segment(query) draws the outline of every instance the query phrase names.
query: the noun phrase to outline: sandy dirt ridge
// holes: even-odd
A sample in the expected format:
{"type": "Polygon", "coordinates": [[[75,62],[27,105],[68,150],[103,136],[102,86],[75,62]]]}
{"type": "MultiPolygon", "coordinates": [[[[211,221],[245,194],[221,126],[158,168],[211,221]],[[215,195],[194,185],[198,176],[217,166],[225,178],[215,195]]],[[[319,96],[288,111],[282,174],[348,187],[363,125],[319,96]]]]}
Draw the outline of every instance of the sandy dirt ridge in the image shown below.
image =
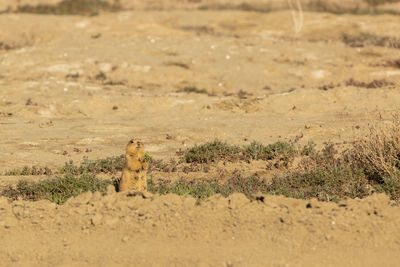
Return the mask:
{"type": "Polygon", "coordinates": [[[115,193],[111,187],[107,196],[89,193],[73,198],[61,207],[47,201],[34,202],[16,201],[9,203],[6,198],[0,198],[0,231],[2,246],[0,250],[0,261],[6,266],[41,266],[49,264],[55,266],[109,266],[113,265],[132,266],[221,266],[397,266],[397,257],[400,250],[398,226],[400,222],[400,211],[398,206],[393,206],[386,195],[375,195],[362,200],[350,200],[339,203],[321,203],[314,200],[308,201],[261,195],[251,201],[241,194],[235,194],[227,198],[216,195],[197,205],[194,198],[174,195],[157,196],[149,194],[115,193]]]}
{"type": "MultiPolygon", "coordinates": [[[[141,138],[148,153],[156,159],[176,158],[176,151],[217,138],[239,145],[255,140],[265,143],[298,139],[299,145],[313,139],[319,146],[328,141],[341,144],[361,138],[370,124],[381,118],[384,124],[393,112],[398,112],[400,76],[400,50],[396,43],[400,38],[400,16],[388,14],[378,16],[305,12],[302,30],[295,35],[291,11],[259,12],[199,7],[215,1],[120,1],[128,10],[115,13],[101,13],[97,16],[49,16],[7,12],[0,15],[0,175],[0,185],[14,184],[20,178],[35,180],[47,178],[43,176],[18,177],[2,175],[11,169],[35,165],[56,169],[71,160],[78,164],[85,158],[96,159],[123,154],[128,139],[141,138]],[[367,32],[374,44],[345,45],[342,35],[357,36],[367,32]],[[186,86],[207,90],[201,94],[181,92],[186,86]],[[383,36],[389,37],[390,43],[375,41],[383,36]]],[[[109,188],[107,196],[87,193],[58,206],[47,201],[35,202],[0,200],[0,261],[6,265],[35,266],[135,265],[148,266],[182,265],[215,266],[378,266],[394,266],[398,265],[400,210],[385,195],[375,195],[362,200],[349,200],[338,204],[264,196],[251,201],[238,194],[225,198],[215,196],[197,205],[191,197],[116,194],[109,188]]],[[[240,162],[240,170],[246,173],[267,169],[264,162],[250,163],[240,162]]],[[[1,1],[0,10],[15,9],[16,1],[1,1]]],[[[342,6],[365,1],[345,1],[342,6]]],[[[228,1],[240,5],[246,1],[228,1]]],[[[384,6],[396,8],[396,3],[384,6]]]]}

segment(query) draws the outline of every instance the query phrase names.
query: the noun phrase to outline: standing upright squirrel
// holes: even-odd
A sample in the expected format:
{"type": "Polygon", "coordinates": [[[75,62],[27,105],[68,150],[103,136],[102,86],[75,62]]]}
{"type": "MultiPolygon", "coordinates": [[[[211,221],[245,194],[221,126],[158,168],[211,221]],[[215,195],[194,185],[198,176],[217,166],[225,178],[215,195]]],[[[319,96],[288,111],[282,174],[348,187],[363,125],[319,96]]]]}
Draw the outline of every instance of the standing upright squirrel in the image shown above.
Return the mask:
{"type": "Polygon", "coordinates": [[[119,192],[134,189],[140,191],[146,191],[147,189],[146,171],[147,171],[148,164],[145,160],[144,155],[144,148],[143,144],[140,140],[136,139],[131,139],[126,148],[126,153],[125,157],[126,161],[119,184],[119,192]]]}

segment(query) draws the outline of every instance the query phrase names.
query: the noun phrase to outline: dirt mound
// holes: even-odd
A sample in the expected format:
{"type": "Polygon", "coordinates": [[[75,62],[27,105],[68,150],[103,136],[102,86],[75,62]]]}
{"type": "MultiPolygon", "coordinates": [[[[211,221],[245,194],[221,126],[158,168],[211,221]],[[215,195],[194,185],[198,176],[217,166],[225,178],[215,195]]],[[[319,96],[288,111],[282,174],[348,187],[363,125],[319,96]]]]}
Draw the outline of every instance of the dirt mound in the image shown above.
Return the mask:
{"type": "Polygon", "coordinates": [[[17,201],[9,203],[5,198],[0,198],[0,234],[3,238],[0,259],[5,265],[17,264],[22,266],[34,263],[38,265],[108,265],[125,264],[145,265],[149,264],[160,265],[198,265],[203,264],[216,266],[247,265],[264,265],[268,260],[269,266],[326,265],[375,265],[396,266],[399,249],[399,238],[400,208],[393,206],[386,195],[375,195],[362,200],[348,200],[338,204],[289,199],[281,197],[262,195],[251,201],[241,194],[235,194],[227,198],[216,195],[197,205],[194,198],[174,195],[159,196],[147,194],[122,193],[116,194],[111,186],[106,196],[90,192],[69,200],[65,205],[59,206],[47,201],[33,202],[17,201]]]}

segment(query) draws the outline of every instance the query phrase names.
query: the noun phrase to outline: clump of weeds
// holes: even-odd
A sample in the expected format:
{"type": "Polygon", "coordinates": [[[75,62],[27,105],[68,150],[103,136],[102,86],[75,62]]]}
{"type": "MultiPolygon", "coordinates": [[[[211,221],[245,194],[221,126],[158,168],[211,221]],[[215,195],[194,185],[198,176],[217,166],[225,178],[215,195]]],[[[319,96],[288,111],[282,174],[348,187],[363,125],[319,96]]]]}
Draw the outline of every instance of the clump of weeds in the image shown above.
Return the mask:
{"type": "Polygon", "coordinates": [[[18,7],[17,12],[22,13],[46,14],[57,15],[78,15],[91,16],[98,15],[99,12],[114,12],[122,10],[122,6],[117,1],[111,4],[106,1],[98,0],[64,0],[55,5],[44,4],[34,5],[23,5],[18,7]]]}
{"type": "Polygon", "coordinates": [[[400,42],[397,38],[385,36],[379,36],[374,34],[368,33],[362,33],[355,35],[343,33],[342,36],[342,41],[347,45],[351,47],[363,47],[369,45],[383,47],[393,48],[400,49],[400,42]]]}
{"type": "Polygon", "coordinates": [[[117,172],[122,170],[125,164],[125,159],[124,154],[120,156],[108,157],[104,159],[92,160],[85,159],[79,166],[75,165],[72,161],[64,163],[66,165],[59,169],[59,173],[72,174],[77,175],[87,173],[107,173],[114,174],[117,172]]]}
{"type": "Polygon", "coordinates": [[[97,178],[93,175],[89,174],[84,174],[80,176],[76,176],[69,174],[67,175],[37,182],[29,182],[22,180],[19,181],[16,186],[10,186],[2,191],[1,195],[15,200],[20,198],[26,200],[31,200],[35,201],[37,200],[46,199],[58,204],[64,204],[70,197],[77,196],[85,192],[89,191],[93,192],[98,191],[105,193],[108,185],[112,184],[112,182],[108,180],[104,180],[97,178]]]}
{"type": "Polygon", "coordinates": [[[97,74],[96,74],[95,78],[96,80],[105,81],[107,78],[106,74],[103,72],[101,71],[97,74]]]}
{"type": "Polygon", "coordinates": [[[357,81],[352,78],[348,80],[345,83],[347,87],[348,86],[361,87],[369,89],[374,89],[384,87],[393,86],[396,85],[392,82],[388,81],[384,79],[376,80],[374,80],[370,82],[363,82],[357,81]]]}
{"type": "Polygon", "coordinates": [[[231,145],[226,142],[223,142],[219,140],[213,140],[215,141],[205,143],[200,145],[196,145],[184,153],[184,158],[185,162],[190,163],[194,162],[201,163],[215,163],[220,160],[224,160],[231,161],[239,158],[241,152],[241,148],[239,146],[231,145]]]}
{"type": "Polygon", "coordinates": [[[247,92],[243,90],[239,90],[237,95],[239,99],[246,99],[250,96],[252,96],[252,94],[247,92]]]}
{"type": "Polygon", "coordinates": [[[189,87],[185,87],[177,91],[178,92],[192,93],[201,94],[209,94],[206,89],[202,88],[204,89],[198,89],[197,87],[191,86],[189,87]]]}
{"type": "Polygon", "coordinates": [[[287,161],[292,160],[297,153],[297,149],[295,147],[293,143],[284,142],[280,141],[268,145],[264,145],[258,142],[254,141],[248,145],[247,145],[242,148],[243,153],[246,159],[251,160],[255,159],[256,160],[270,160],[278,158],[282,160],[287,161]]]}
{"type": "Polygon", "coordinates": [[[19,169],[13,169],[4,173],[4,175],[14,176],[18,176],[37,175],[52,175],[52,173],[53,173],[51,169],[47,167],[43,167],[33,166],[32,167],[24,166],[23,168],[19,169]]]}
{"type": "Polygon", "coordinates": [[[238,160],[242,160],[250,162],[252,160],[278,160],[290,163],[299,152],[293,143],[279,141],[268,145],[264,145],[256,141],[254,141],[248,145],[241,146],[231,145],[226,142],[215,140],[214,141],[205,143],[200,145],[196,145],[188,150],[184,154],[184,161],[187,163],[216,163],[221,160],[233,162],[238,160]]]}

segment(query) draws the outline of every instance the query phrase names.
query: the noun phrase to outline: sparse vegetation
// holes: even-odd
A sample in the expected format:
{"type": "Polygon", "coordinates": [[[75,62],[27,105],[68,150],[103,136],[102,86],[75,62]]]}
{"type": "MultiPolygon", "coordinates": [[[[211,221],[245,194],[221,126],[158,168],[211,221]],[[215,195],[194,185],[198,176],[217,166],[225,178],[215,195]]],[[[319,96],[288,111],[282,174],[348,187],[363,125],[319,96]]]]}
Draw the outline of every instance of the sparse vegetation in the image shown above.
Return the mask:
{"type": "Polygon", "coordinates": [[[201,94],[208,94],[207,90],[203,88],[204,89],[199,89],[196,87],[184,87],[184,88],[177,91],[178,92],[194,93],[201,94]]]}
{"type": "MultiPolygon", "coordinates": [[[[400,200],[400,116],[395,116],[391,124],[378,127],[371,127],[369,135],[362,140],[352,143],[348,149],[338,152],[334,144],[328,143],[320,150],[315,150],[315,144],[311,142],[302,147],[295,147],[295,143],[278,142],[266,145],[254,141],[248,145],[242,146],[236,146],[217,140],[193,147],[181,155],[183,161],[192,165],[186,167],[193,171],[194,169],[207,173],[202,166],[222,160],[227,161],[246,160],[263,160],[268,161],[275,160],[290,162],[296,157],[301,157],[301,161],[293,168],[286,171],[283,175],[275,176],[271,181],[253,174],[245,178],[241,173],[233,172],[231,177],[223,183],[216,178],[212,179],[189,181],[182,179],[174,181],[160,179],[156,181],[152,179],[148,179],[148,190],[153,193],[162,194],[174,193],[181,195],[190,195],[200,200],[215,194],[226,196],[236,192],[242,193],[250,198],[257,193],[281,195],[289,197],[306,199],[311,198],[316,198],[323,201],[337,201],[344,198],[363,198],[374,192],[383,192],[389,195],[393,200],[400,200]]],[[[123,169],[125,159],[121,156],[92,161],[85,160],[79,167],[70,162],[60,171],[66,175],[34,183],[30,183],[20,180],[16,186],[5,189],[1,195],[15,199],[20,198],[32,200],[48,199],[59,204],[64,203],[69,197],[78,195],[89,190],[104,192],[107,185],[113,184],[117,187],[117,181],[102,180],[95,177],[95,173],[114,173],[123,169]]],[[[145,159],[150,162],[151,170],[166,172],[176,172],[179,163],[173,160],[167,163],[161,160],[155,160],[147,154],[145,159]]],[[[9,172],[17,175],[24,175],[35,174],[38,169],[26,167],[22,169],[9,172]]]]}
{"type": "Polygon", "coordinates": [[[362,87],[365,88],[372,89],[384,87],[392,86],[396,85],[392,82],[388,81],[384,79],[376,80],[374,80],[370,82],[365,82],[357,81],[352,78],[348,80],[345,82],[346,86],[362,87]]]}
{"type": "Polygon", "coordinates": [[[369,195],[368,181],[363,173],[363,169],[350,168],[352,167],[346,165],[332,166],[327,165],[319,168],[290,173],[283,176],[274,178],[266,193],[270,193],[279,195],[283,195],[287,197],[299,198],[303,199],[316,198],[322,201],[337,201],[346,197],[355,198],[355,197],[362,198],[369,195]]]}
{"type": "Polygon", "coordinates": [[[295,147],[293,143],[284,142],[280,141],[265,146],[258,142],[254,141],[249,145],[243,146],[243,153],[248,159],[253,160],[251,159],[260,160],[270,160],[278,158],[285,161],[291,161],[297,153],[297,149],[295,147]]]}
{"type": "Polygon", "coordinates": [[[62,177],[58,177],[47,180],[43,180],[39,182],[28,183],[27,181],[21,180],[18,182],[16,186],[9,186],[0,194],[15,200],[19,198],[27,200],[35,200],[47,199],[58,204],[62,204],[72,196],[77,196],[85,192],[90,191],[94,192],[99,191],[105,194],[106,187],[113,183],[110,181],[100,179],[91,174],[84,174],[78,177],[69,174],[62,177]]]}
{"type": "Polygon", "coordinates": [[[394,60],[386,60],[382,62],[368,64],[371,66],[374,67],[383,67],[396,68],[400,68],[400,59],[396,59],[394,60]]]}
{"type": "Polygon", "coordinates": [[[73,174],[75,175],[87,173],[115,173],[122,170],[124,166],[125,162],[124,155],[116,157],[109,157],[104,159],[94,160],[89,160],[85,159],[80,166],[75,165],[72,161],[66,163],[59,171],[60,173],[69,174],[73,174]]]}
{"type": "Polygon", "coordinates": [[[215,163],[220,160],[229,161],[243,160],[247,161],[256,160],[270,160],[277,159],[290,162],[298,152],[293,143],[279,141],[272,144],[266,145],[266,146],[258,142],[254,141],[250,144],[242,147],[228,144],[219,140],[214,140],[214,141],[205,143],[201,145],[197,145],[188,150],[184,155],[184,158],[187,163],[197,162],[195,163],[215,163]]]}
{"type": "Polygon", "coordinates": [[[18,46],[7,44],[3,42],[0,42],[0,50],[10,50],[14,49],[19,48],[18,46]]]}
{"type": "Polygon", "coordinates": [[[372,6],[376,6],[381,5],[388,3],[396,3],[400,1],[397,0],[364,0],[364,1],[372,6]]]}
{"type": "Polygon", "coordinates": [[[105,1],[99,0],[64,0],[59,3],[55,5],[43,4],[35,5],[37,6],[27,5],[19,6],[16,12],[25,13],[45,14],[60,15],[88,15],[92,16],[97,14],[102,11],[107,12],[114,12],[122,10],[121,6],[117,1],[112,4],[105,1]]]}
{"type": "Polygon", "coordinates": [[[384,125],[377,127],[371,127],[369,135],[364,139],[354,145],[354,151],[353,156],[354,160],[364,167],[365,171],[369,178],[379,184],[384,184],[387,182],[392,185],[395,179],[400,189],[400,117],[395,115],[391,125],[384,125]]]}
{"type": "Polygon", "coordinates": [[[43,167],[33,166],[31,167],[25,166],[21,169],[13,169],[4,173],[4,175],[14,176],[18,176],[37,175],[52,175],[52,171],[50,168],[46,167],[42,168],[43,167]]]}
{"type": "Polygon", "coordinates": [[[364,32],[359,34],[355,35],[343,33],[342,36],[342,41],[347,45],[351,47],[363,47],[369,45],[384,47],[400,49],[400,42],[397,38],[385,36],[380,36],[373,34],[364,32]]]}
{"type": "Polygon", "coordinates": [[[250,97],[252,94],[247,92],[243,90],[239,90],[237,96],[238,94],[238,98],[241,99],[247,99],[249,95],[250,97]]]}
{"type": "Polygon", "coordinates": [[[353,198],[357,197],[362,198],[369,195],[369,189],[367,181],[361,170],[355,170],[343,166],[328,170],[324,169],[308,172],[289,174],[282,177],[275,177],[270,183],[264,179],[254,176],[245,177],[239,174],[231,178],[221,185],[217,180],[201,181],[191,181],[179,180],[175,182],[167,181],[160,181],[157,183],[151,180],[148,181],[149,191],[153,193],[164,194],[172,193],[180,195],[190,195],[199,199],[204,199],[218,193],[226,197],[233,193],[242,193],[250,198],[254,195],[259,193],[266,194],[283,195],[288,197],[306,199],[313,198],[317,198],[322,201],[336,201],[348,197],[353,198]]]}
{"type": "Polygon", "coordinates": [[[203,199],[211,196],[218,192],[218,187],[219,187],[218,183],[207,181],[199,182],[180,180],[174,182],[168,181],[160,181],[157,183],[150,179],[148,181],[148,188],[149,192],[154,193],[160,194],[162,195],[172,193],[180,195],[190,195],[198,199],[203,199]]]}
{"type": "Polygon", "coordinates": [[[181,29],[181,30],[194,32],[198,35],[205,34],[216,35],[214,28],[207,26],[183,26],[179,28],[181,29]]]}
{"type": "MultiPolygon", "coordinates": [[[[393,3],[399,0],[364,0],[370,7],[361,7],[363,6],[358,4],[353,6],[349,5],[348,6],[337,4],[332,4],[332,2],[321,0],[312,0],[302,4],[302,11],[323,12],[337,14],[346,14],[363,15],[368,14],[372,15],[389,14],[398,15],[399,12],[392,10],[385,10],[377,9],[376,7],[383,4],[388,3],[393,3]]],[[[263,4],[261,3],[252,3],[248,3],[238,4],[233,4],[229,3],[225,4],[206,4],[199,7],[200,10],[241,10],[245,11],[265,13],[274,11],[278,9],[284,9],[288,6],[281,6],[273,7],[268,3],[263,4]]]]}
{"type": "Polygon", "coordinates": [[[95,79],[98,80],[105,81],[107,78],[106,74],[104,72],[100,71],[97,75],[96,73],[95,79]]]}
{"type": "Polygon", "coordinates": [[[187,163],[195,162],[200,163],[211,163],[211,162],[215,163],[221,160],[226,160],[231,161],[239,158],[242,149],[238,146],[230,145],[228,143],[218,140],[214,140],[216,141],[206,143],[201,145],[197,145],[188,150],[184,155],[184,158],[187,163]]]}
{"type": "Polygon", "coordinates": [[[165,194],[172,193],[180,195],[190,195],[198,199],[204,199],[215,194],[220,194],[226,197],[234,193],[243,193],[249,198],[254,194],[268,191],[268,184],[266,181],[255,176],[245,177],[239,174],[238,174],[228,180],[222,184],[217,180],[213,179],[214,180],[187,181],[182,179],[174,182],[162,180],[157,182],[157,183],[150,179],[148,181],[148,190],[153,193],[160,194],[165,194]]]}

